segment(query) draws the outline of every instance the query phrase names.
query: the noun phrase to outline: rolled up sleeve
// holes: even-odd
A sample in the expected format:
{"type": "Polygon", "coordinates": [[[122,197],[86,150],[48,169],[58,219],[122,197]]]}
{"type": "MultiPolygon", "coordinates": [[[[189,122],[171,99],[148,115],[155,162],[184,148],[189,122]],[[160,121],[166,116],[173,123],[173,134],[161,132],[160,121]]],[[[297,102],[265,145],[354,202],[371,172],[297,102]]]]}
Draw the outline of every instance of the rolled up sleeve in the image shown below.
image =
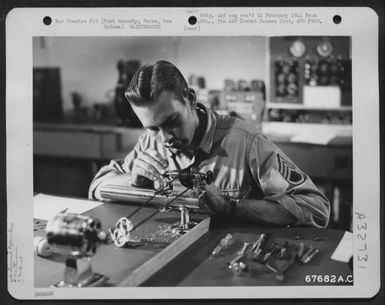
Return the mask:
{"type": "Polygon", "coordinates": [[[291,215],[297,219],[297,225],[305,225],[319,227],[325,227],[328,225],[330,213],[330,204],[325,195],[320,192],[311,180],[307,174],[302,171],[277,147],[263,135],[256,135],[251,143],[249,160],[250,168],[254,178],[261,188],[264,194],[264,200],[279,204],[287,210],[291,215]]]}
{"type": "Polygon", "coordinates": [[[101,200],[99,193],[101,187],[108,177],[124,174],[130,174],[132,169],[134,160],[135,160],[142,150],[142,143],[144,135],[140,137],[138,142],[134,148],[124,159],[120,160],[113,160],[107,165],[102,167],[97,173],[93,179],[90,185],[88,195],[88,199],[94,199],[101,200]]]}

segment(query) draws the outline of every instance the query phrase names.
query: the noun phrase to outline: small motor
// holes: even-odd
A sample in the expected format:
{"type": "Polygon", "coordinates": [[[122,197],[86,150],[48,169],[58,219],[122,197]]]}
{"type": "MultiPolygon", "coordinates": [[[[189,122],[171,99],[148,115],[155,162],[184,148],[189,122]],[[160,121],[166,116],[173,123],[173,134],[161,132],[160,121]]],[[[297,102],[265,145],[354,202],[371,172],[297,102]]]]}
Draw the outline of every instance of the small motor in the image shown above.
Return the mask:
{"type": "Polygon", "coordinates": [[[60,213],[53,218],[47,223],[46,230],[46,238],[51,251],[61,255],[66,258],[66,264],[64,274],[64,279],[53,286],[58,287],[79,287],[100,286],[108,279],[104,276],[93,272],[91,265],[91,257],[96,253],[98,245],[111,242],[107,234],[102,229],[101,222],[97,219],[87,216],[71,213],[60,213]]]}
{"type": "Polygon", "coordinates": [[[62,213],[57,215],[48,222],[46,228],[47,236],[47,240],[53,252],[58,253],[66,257],[80,258],[93,256],[96,252],[97,248],[100,243],[107,243],[107,237],[106,233],[102,231],[101,222],[97,219],[87,216],[80,215],[72,213],[62,213]]]}

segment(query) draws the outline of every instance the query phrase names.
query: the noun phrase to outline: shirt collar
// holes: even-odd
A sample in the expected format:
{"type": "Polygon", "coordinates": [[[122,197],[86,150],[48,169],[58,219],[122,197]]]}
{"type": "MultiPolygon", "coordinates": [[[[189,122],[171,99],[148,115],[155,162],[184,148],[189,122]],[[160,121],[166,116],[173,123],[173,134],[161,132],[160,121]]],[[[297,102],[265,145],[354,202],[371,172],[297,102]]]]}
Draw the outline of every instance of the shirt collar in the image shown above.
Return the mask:
{"type": "Polygon", "coordinates": [[[207,125],[206,130],[201,141],[199,148],[208,154],[210,153],[213,143],[214,137],[217,121],[217,119],[213,111],[204,106],[203,104],[197,103],[197,107],[201,109],[206,113],[207,117],[207,125]]]}

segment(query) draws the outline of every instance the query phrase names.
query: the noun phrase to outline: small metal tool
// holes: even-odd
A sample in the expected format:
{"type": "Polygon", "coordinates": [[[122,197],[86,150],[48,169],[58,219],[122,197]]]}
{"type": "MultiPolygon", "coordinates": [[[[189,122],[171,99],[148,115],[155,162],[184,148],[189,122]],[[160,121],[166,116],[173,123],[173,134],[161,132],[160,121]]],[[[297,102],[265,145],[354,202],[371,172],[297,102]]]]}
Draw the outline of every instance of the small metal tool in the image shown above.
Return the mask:
{"type": "Polygon", "coordinates": [[[305,246],[303,242],[301,242],[299,246],[299,249],[297,255],[299,259],[301,259],[303,255],[305,250],[305,246]]]}
{"type": "Polygon", "coordinates": [[[319,249],[315,249],[308,255],[303,257],[302,262],[305,264],[309,263],[316,255],[317,254],[320,252],[319,249]]]}
{"type": "Polygon", "coordinates": [[[278,258],[280,259],[284,259],[286,257],[287,253],[288,242],[286,241],[283,246],[280,250],[279,255],[278,253],[278,258]]]}
{"type": "Polygon", "coordinates": [[[251,247],[251,251],[254,251],[256,248],[260,243],[262,239],[262,233],[257,240],[253,243],[251,247]]]}
{"type": "Polygon", "coordinates": [[[311,247],[308,249],[309,250],[305,252],[305,255],[304,253],[301,259],[301,262],[305,262],[303,261],[312,253],[314,249],[313,246],[309,246],[311,247]]]}
{"type": "Polygon", "coordinates": [[[259,256],[262,252],[262,249],[260,248],[256,250],[256,253],[255,251],[252,257],[253,260],[257,260],[259,256]]]}
{"type": "Polygon", "coordinates": [[[247,265],[244,262],[240,261],[241,262],[237,262],[230,266],[232,267],[230,268],[232,272],[236,275],[240,275],[243,271],[247,269],[247,265]]]}
{"type": "Polygon", "coordinates": [[[251,246],[251,251],[254,251],[254,254],[260,247],[261,249],[261,247],[263,243],[267,238],[267,234],[263,233],[264,234],[261,234],[257,241],[253,243],[252,248],[251,246]]]}
{"type": "Polygon", "coordinates": [[[227,264],[230,270],[232,268],[235,263],[236,263],[244,257],[244,256],[243,252],[242,254],[238,254],[233,260],[227,263],[227,264]]]}
{"type": "Polygon", "coordinates": [[[270,256],[274,254],[274,253],[279,247],[278,243],[273,243],[269,249],[265,254],[262,261],[265,262],[270,258],[270,256]]]}
{"type": "Polygon", "coordinates": [[[263,233],[257,241],[253,244],[253,248],[252,249],[254,252],[253,256],[253,260],[257,260],[259,256],[262,252],[262,249],[265,243],[268,238],[268,233],[263,233]]]}
{"type": "Polygon", "coordinates": [[[223,248],[227,246],[232,238],[232,234],[228,233],[223,239],[221,239],[220,243],[216,246],[212,252],[212,255],[217,255],[221,252],[223,248]]]}
{"type": "Polygon", "coordinates": [[[244,242],[242,249],[238,251],[238,254],[242,255],[245,254],[245,253],[247,249],[250,244],[249,242],[244,242]]]}
{"type": "Polygon", "coordinates": [[[229,269],[232,269],[237,266],[234,265],[237,264],[245,255],[247,249],[250,244],[251,243],[245,242],[244,243],[242,249],[237,252],[238,255],[231,261],[227,264],[229,269]]]}

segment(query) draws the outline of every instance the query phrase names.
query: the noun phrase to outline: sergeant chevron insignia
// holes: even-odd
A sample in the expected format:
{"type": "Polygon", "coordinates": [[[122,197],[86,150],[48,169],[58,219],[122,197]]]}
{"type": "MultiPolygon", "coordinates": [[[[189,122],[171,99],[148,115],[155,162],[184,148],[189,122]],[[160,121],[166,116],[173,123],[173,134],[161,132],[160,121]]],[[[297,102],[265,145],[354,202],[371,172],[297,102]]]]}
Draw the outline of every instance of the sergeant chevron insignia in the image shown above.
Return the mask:
{"type": "Polygon", "coordinates": [[[302,184],[305,180],[306,179],[304,173],[299,169],[291,162],[289,160],[278,154],[277,153],[278,169],[280,173],[290,184],[294,185],[298,185],[302,184]]]}

